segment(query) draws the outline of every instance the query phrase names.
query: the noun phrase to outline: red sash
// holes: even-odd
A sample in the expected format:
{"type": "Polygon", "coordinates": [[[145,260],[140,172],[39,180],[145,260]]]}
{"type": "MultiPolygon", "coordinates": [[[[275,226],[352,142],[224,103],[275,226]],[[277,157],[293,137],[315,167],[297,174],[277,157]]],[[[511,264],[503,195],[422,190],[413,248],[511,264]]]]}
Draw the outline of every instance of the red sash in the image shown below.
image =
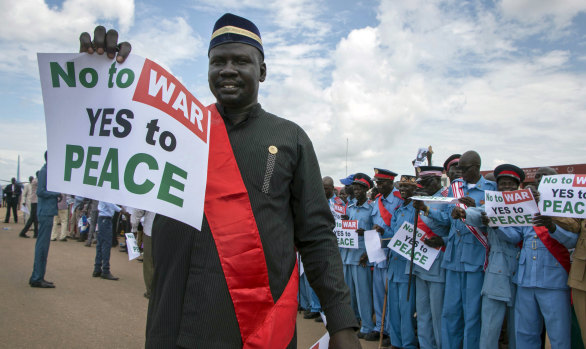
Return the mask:
{"type": "Polygon", "coordinates": [[[566,271],[569,274],[571,266],[570,259],[570,255],[568,249],[559,242],[550,236],[548,229],[542,226],[533,226],[533,228],[539,238],[548,250],[566,271]]]}
{"type": "Polygon", "coordinates": [[[211,123],[207,183],[204,209],[217,249],[237,318],[244,348],[285,348],[293,338],[297,309],[298,270],[296,264],[284,292],[275,305],[270,289],[267,266],[260,237],[247,191],[233,153],[224,122],[214,105],[209,107],[211,114],[211,123]]]}
{"type": "Polygon", "coordinates": [[[383,198],[382,194],[379,194],[375,197],[378,198],[378,206],[380,214],[382,218],[386,225],[390,227],[391,220],[392,218],[392,214],[385,208],[383,203],[382,202],[382,198],[383,198]]]}
{"type": "MultiPolygon", "coordinates": [[[[438,236],[438,235],[434,233],[420,217],[418,220],[417,228],[426,233],[422,236],[421,241],[422,241],[427,238],[428,239],[432,237],[438,236]]],[[[445,251],[445,245],[440,248],[441,251],[445,251]]]]}

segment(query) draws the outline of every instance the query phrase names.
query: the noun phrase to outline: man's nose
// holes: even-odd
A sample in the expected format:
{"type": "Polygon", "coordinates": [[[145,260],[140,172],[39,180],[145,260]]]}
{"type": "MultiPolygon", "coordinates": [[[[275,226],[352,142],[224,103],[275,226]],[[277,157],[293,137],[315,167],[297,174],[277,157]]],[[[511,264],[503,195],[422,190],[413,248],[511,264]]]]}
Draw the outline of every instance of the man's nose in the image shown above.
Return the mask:
{"type": "Polygon", "coordinates": [[[237,70],[236,70],[234,65],[233,62],[229,61],[223,66],[223,67],[220,72],[220,75],[225,76],[237,75],[237,70]]]}

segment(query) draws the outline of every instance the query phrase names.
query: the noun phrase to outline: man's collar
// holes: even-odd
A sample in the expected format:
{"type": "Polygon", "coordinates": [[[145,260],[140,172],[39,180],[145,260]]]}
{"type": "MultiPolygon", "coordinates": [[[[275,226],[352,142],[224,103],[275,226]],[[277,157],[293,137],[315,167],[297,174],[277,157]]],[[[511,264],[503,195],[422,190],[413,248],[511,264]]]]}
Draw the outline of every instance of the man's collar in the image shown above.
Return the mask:
{"type": "MultiPolygon", "coordinates": [[[[262,110],[260,103],[258,103],[255,105],[250,109],[248,114],[245,119],[243,119],[240,123],[246,122],[249,118],[255,118],[259,116],[262,110]]],[[[233,125],[230,119],[226,113],[223,106],[219,103],[215,103],[216,107],[220,115],[221,115],[225,122],[227,122],[231,125],[233,125]]]]}

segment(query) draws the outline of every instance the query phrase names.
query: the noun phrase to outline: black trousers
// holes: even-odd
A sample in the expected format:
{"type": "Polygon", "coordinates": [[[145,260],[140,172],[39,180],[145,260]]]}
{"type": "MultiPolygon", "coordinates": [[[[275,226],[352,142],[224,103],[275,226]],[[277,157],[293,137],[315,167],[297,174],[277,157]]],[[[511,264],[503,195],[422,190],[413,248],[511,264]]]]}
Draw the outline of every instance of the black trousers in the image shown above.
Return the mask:
{"type": "Polygon", "coordinates": [[[17,222],[18,222],[17,210],[18,200],[17,198],[9,198],[7,199],[6,200],[6,208],[7,208],[6,212],[5,223],[8,223],[10,218],[10,212],[12,208],[12,210],[15,224],[17,222]]]}
{"type": "Polygon", "coordinates": [[[30,214],[28,219],[24,227],[20,233],[20,235],[22,235],[26,233],[34,223],[34,236],[38,236],[38,228],[37,207],[37,203],[31,203],[30,214]]]}

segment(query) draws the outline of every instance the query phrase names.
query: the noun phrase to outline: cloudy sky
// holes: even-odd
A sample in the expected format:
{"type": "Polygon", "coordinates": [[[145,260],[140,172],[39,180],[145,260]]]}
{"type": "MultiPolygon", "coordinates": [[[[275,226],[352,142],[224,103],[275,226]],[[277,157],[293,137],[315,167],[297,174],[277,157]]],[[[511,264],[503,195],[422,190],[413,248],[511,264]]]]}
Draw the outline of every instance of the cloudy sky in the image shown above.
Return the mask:
{"type": "Polygon", "coordinates": [[[162,1],[102,0],[0,0],[0,126],[0,181],[16,175],[17,156],[21,156],[21,180],[42,167],[46,138],[42,101],[36,56],[36,52],[77,52],[79,34],[100,24],[119,29],[121,39],[131,42],[135,54],[148,57],[171,70],[202,102],[211,103],[215,100],[207,88],[207,45],[215,20],[227,11],[252,19],[261,30],[269,75],[261,87],[260,102],[266,110],[299,123],[312,138],[321,166],[321,173],[338,179],[359,171],[372,174],[373,167],[387,168],[403,174],[412,174],[411,162],[419,147],[433,145],[434,163],[441,164],[450,154],[475,149],[483,158],[483,169],[491,169],[504,161],[525,167],[586,162],[586,0],[555,0],[438,1],[434,0],[387,1],[282,0],[276,1],[233,0],[162,1]]]}

